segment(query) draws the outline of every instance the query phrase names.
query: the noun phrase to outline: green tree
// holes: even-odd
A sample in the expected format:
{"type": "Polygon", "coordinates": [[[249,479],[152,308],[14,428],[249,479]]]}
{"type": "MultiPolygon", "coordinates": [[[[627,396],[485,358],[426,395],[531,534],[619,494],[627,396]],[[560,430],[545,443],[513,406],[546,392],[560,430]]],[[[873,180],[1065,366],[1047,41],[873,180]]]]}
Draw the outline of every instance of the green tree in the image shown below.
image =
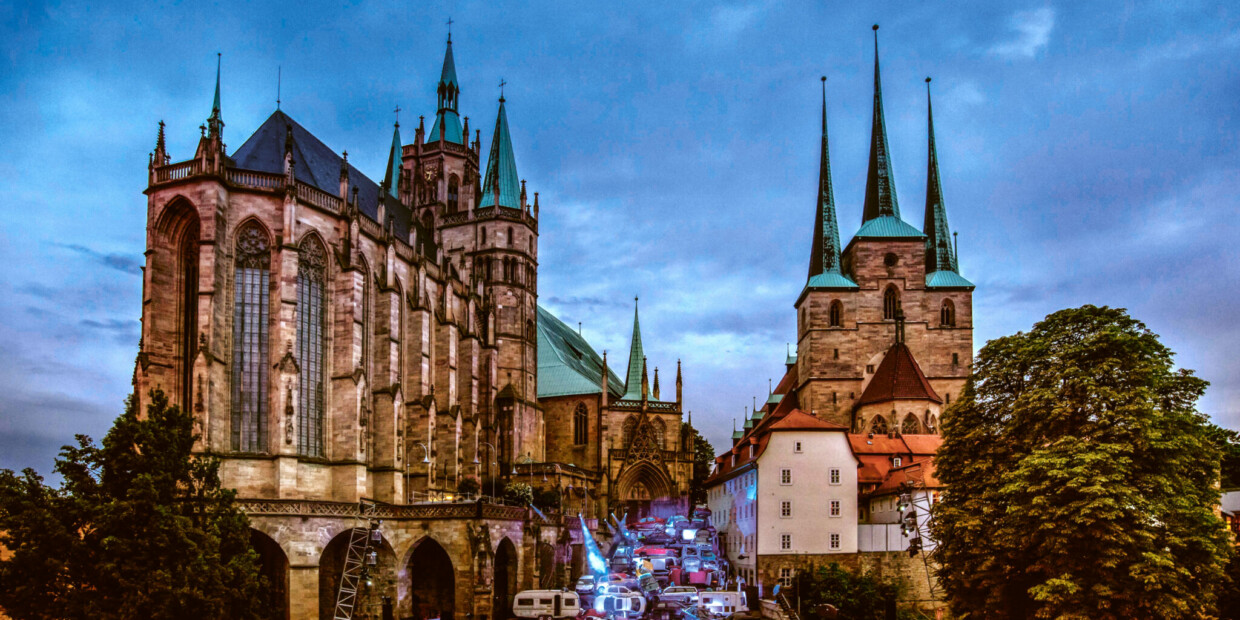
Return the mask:
{"type": "Polygon", "coordinates": [[[690,502],[694,504],[705,503],[707,497],[704,485],[705,480],[709,476],[712,464],[715,456],[713,447],[696,429],[687,424],[682,424],[690,445],[693,449],[693,472],[690,484],[690,502]]]}
{"type": "Polygon", "coordinates": [[[1207,384],[1189,371],[1173,368],[1173,355],[1147,327],[1120,309],[1086,306],[1053,313],[1029,331],[991,341],[979,352],[968,386],[942,417],[942,445],[936,458],[937,474],[948,490],[934,509],[933,528],[940,579],[954,612],[972,617],[1051,618],[1195,618],[1212,610],[1229,553],[1226,531],[1215,513],[1220,454],[1206,418],[1194,409],[1207,384]]]}
{"type": "MultiPolygon", "coordinates": [[[[872,574],[848,570],[833,562],[826,566],[812,567],[798,572],[793,584],[800,589],[799,601],[802,617],[811,620],[824,617],[822,611],[825,605],[835,606],[839,620],[884,619],[888,600],[896,600],[903,589],[902,584],[893,580],[880,578],[872,574]]],[[[795,589],[788,594],[790,603],[797,606],[797,594],[795,589]]]]}
{"type": "Polygon", "coordinates": [[[513,481],[506,484],[503,489],[503,497],[505,501],[511,504],[523,506],[532,504],[534,499],[533,488],[528,484],[513,481]]]}
{"type": "Polygon", "coordinates": [[[270,607],[259,571],[258,556],[251,547],[248,520],[234,505],[234,492],[220,488],[219,460],[190,455],[194,440],[191,416],[170,405],[162,392],[153,391],[145,417],[140,417],[132,399],[98,447],[87,437],[78,435],[78,446],[64,446],[55,467],[64,480],[58,488],[50,487],[30,468],[20,475],[0,469],[0,541],[13,555],[0,563],[0,608],[15,619],[71,618],[242,619],[261,618],[270,607]]]}

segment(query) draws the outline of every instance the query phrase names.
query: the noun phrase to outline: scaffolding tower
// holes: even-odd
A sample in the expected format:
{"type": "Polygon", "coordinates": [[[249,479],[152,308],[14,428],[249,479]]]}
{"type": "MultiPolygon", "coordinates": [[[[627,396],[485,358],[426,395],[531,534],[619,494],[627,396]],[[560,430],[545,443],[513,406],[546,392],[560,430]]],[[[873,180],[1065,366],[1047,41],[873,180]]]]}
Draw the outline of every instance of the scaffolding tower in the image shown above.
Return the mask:
{"type": "Polygon", "coordinates": [[[379,527],[381,521],[375,517],[378,505],[375,501],[363,499],[359,503],[359,515],[350,534],[349,545],[346,552],[334,613],[333,620],[352,620],[354,611],[358,604],[358,590],[362,583],[368,584],[370,567],[377,565],[377,549],[381,543],[382,537],[379,527]],[[365,520],[365,527],[360,523],[365,520]]]}

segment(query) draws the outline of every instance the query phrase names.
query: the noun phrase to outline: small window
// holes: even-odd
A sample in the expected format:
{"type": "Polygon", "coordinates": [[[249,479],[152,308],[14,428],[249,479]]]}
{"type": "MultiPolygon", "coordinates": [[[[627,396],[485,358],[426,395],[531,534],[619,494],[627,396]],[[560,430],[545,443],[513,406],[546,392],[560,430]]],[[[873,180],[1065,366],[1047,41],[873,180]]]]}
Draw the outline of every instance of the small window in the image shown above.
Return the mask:
{"type": "Polygon", "coordinates": [[[839,350],[840,349],[836,348],[833,351],[833,355],[834,359],[839,359],[839,350]]]}
{"type": "Polygon", "coordinates": [[[954,305],[951,300],[944,300],[940,310],[940,319],[941,327],[955,327],[956,323],[954,305]]]}
{"type": "Polygon", "coordinates": [[[514,245],[515,236],[514,235],[514,230],[512,227],[508,227],[508,247],[512,248],[514,245]]]}
{"type": "Polygon", "coordinates": [[[792,549],[791,538],[791,534],[781,534],[780,541],[780,549],[786,551],[792,549]]]}
{"type": "Polygon", "coordinates": [[[871,364],[867,364],[869,365],[866,365],[866,374],[873,374],[875,370],[875,366],[871,364]]]}
{"type": "Polygon", "coordinates": [[[959,364],[959,354],[957,353],[952,353],[952,366],[958,366],[959,364]]]}
{"type": "Polygon", "coordinates": [[[780,568],[779,581],[782,587],[788,588],[792,586],[792,581],[793,573],[791,568],[785,567],[780,568]]]}
{"type": "Polygon", "coordinates": [[[840,500],[830,500],[830,509],[829,513],[831,517],[841,517],[841,504],[840,500]]]}
{"type": "Polygon", "coordinates": [[[794,452],[797,453],[801,453],[802,451],[802,443],[801,441],[798,441],[794,442],[794,452]]]}
{"type": "Polygon", "coordinates": [[[840,534],[836,533],[830,533],[830,549],[835,550],[840,549],[841,545],[840,534]]]}
{"type": "Polygon", "coordinates": [[[792,502],[789,500],[782,500],[780,508],[780,514],[781,518],[790,518],[792,515],[792,502]]]}
{"type": "Polygon", "coordinates": [[[892,462],[893,467],[900,467],[902,463],[902,461],[901,457],[897,456],[893,457],[892,462]]]}
{"type": "Polygon", "coordinates": [[[950,393],[946,393],[945,396],[945,402],[949,404],[951,401],[951,395],[950,393]]]}
{"type": "Polygon", "coordinates": [[[788,485],[792,484],[792,476],[791,469],[787,468],[783,468],[780,472],[780,485],[788,485]]]}
{"type": "Polygon", "coordinates": [[[480,228],[480,243],[485,244],[487,240],[487,231],[485,226],[480,228]]]}
{"type": "Polygon", "coordinates": [[[841,484],[841,470],[838,468],[831,468],[829,472],[829,476],[830,484],[836,485],[841,484]]]}
{"type": "Polygon", "coordinates": [[[899,261],[898,256],[894,253],[887,253],[884,258],[884,262],[885,266],[889,267],[893,267],[897,265],[899,261]]]}
{"type": "Polygon", "coordinates": [[[836,300],[831,303],[829,310],[829,327],[843,327],[843,307],[841,301],[836,300]]]}
{"type": "Polygon", "coordinates": [[[895,286],[889,286],[884,293],[883,310],[883,320],[895,320],[899,307],[899,296],[895,286]]]}
{"type": "Polygon", "coordinates": [[[832,394],[832,401],[835,405],[838,401],[838,393],[834,392],[832,394]]]}

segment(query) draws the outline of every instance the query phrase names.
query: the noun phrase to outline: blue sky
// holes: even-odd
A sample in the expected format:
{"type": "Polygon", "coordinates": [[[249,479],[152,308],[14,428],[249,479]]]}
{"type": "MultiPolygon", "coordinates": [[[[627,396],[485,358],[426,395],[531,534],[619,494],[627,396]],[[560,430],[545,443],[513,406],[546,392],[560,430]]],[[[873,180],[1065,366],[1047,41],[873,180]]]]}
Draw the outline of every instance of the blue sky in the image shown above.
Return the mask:
{"type": "Polygon", "coordinates": [[[283,109],[374,178],[380,178],[397,104],[409,137],[418,114],[432,116],[447,19],[452,18],[463,114],[489,139],[503,77],[519,172],[542,197],[540,301],[621,364],[627,352],[634,294],[641,294],[644,343],[651,362],[670,373],[683,358],[687,407],[715,445],[724,445],[734,418],[781,373],[786,343],[794,338],[793,303],[805,279],[817,179],[819,76],[827,74],[833,171],[844,243],[860,224],[872,97],[871,23],[881,23],[885,108],[903,218],[920,229],[926,170],[925,75],[934,76],[936,131],[950,223],[959,237],[961,271],[975,283],[975,344],[1028,327],[1053,310],[1088,303],[1123,306],[1161,335],[1181,363],[1213,383],[1200,407],[1225,426],[1240,428],[1239,199],[1240,15],[1223,3],[917,2],[624,2],[572,12],[566,3],[433,2],[241,3],[6,3],[0,6],[0,266],[0,467],[49,469],[57,448],[78,433],[102,436],[128,393],[139,332],[147,157],[163,118],[173,160],[190,158],[211,103],[216,51],[222,52],[225,140],[233,150],[275,109],[277,66],[283,66],[283,109]]]}

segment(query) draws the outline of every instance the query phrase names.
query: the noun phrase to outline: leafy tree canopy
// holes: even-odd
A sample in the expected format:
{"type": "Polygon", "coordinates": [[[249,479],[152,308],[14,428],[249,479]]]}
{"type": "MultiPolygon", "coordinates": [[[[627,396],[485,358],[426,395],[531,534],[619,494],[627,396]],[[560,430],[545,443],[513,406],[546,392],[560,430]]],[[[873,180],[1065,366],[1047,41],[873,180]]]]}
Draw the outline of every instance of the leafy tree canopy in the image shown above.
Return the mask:
{"type": "Polygon", "coordinates": [[[690,483],[690,502],[694,504],[705,503],[707,497],[704,485],[705,480],[709,476],[712,464],[715,456],[713,446],[701,434],[697,429],[687,424],[682,424],[687,431],[687,436],[693,451],[693,473],[690,483]]]}
{"type": "Polygon", "coordinates": [[[259,572],[257,554],[251,549],[248,519],[235,507],[233,491],[220,488],[218,460],[190,455],[194,440],[191,416],[170,405],[162,392],[153,391],[145,417],[140,417],[132,398],[99,447],[87,437],[78,435],[78,446],[64,446],[54,468],[64,478],[60,487],[50,487],[30,468],[20,474],[0,469],[0,543],[13,553],[0,563],[0,609],[15,619],[89,618],[96,619],[259,619],[269,607],[259,572]]]}
{"type": "Polygon", "coordinates": [[[800,590],[799,602],[802,617],[808,620],[816,620],[820,618],[837,618],[841,620],[884,619],[888,604],[893,605],[903,589],[903,584],[893,579],[882,579],[873,574],[848,570],[833,562],[827,566],[811,567],[807,570],[798,571],[794,580],[794,589],[788,594],[790,604],[796,606],[798,602],[796,591],[800,590]],[[827,615],[828,604],[836,609],[836,616],[827,615]]]}
{"type": "Polygon", "coordinates": [[[973,617],[1158,618],[1198,617],[1212,610],[1229,553],[1226,531],[1213,510],[1218,501],[1219,449],[1208,421],[1194,409],[1207,384],[1188,371],[1173,368],[1172,354],[1147,327],[1120,309],[1088,306],[1055,312],[1029,331],[990,341],[978,354],[968,386],[942,418],[943,443],[936,458],[938,478],[949,488],[933,511],[940,581],[955,612],[973,617]]]}

